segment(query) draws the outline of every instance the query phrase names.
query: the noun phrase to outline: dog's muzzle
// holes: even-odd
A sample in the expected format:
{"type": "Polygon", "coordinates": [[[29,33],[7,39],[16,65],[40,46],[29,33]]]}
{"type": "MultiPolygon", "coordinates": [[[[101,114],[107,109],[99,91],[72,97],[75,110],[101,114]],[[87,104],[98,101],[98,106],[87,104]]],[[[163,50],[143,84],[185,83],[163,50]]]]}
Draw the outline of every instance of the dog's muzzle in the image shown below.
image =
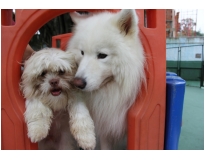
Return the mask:
{"type": "Polygon", "coordinates": [[[84,89],[85,88],[87,83],[86,83],[85,79],[76,77],[76,78],[73,79],[72,84],[79,88],[80,89],[84,89]]]}
{"type": "Polygon", "coordinates": [[[62,91],[61,87],[59,87],[59,79],[51,79],[49,82],[51,87],[53,88],[50,90],[50,91],[53,96],[59,96],[60,95],[62,91]]]}

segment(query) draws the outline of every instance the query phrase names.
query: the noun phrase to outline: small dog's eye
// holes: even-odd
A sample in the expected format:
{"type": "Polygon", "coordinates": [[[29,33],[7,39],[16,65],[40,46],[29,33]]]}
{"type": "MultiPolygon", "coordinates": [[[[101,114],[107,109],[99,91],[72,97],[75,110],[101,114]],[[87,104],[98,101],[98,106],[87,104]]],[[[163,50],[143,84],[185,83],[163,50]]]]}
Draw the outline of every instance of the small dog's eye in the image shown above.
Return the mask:
{"type": "Polygon", "coordinates": [[[81,50],[81,54],[84,55],[84,51],[81,50]]]}
{"type": "Polygon", "coordinates": [[[101,53],[100,52],[97,56],[98,59],[103,59],[107,57],[107,54],[101,53]]]}
{"type": "Polygon", "coordinates": [[[41,74],[42,78],[43,77],[46,75],[47,71],[43,71],[41,74]]]}
{"type": "Polygon", "coordinates": [[[62,75],[66,72],[64,70],[60,70],[59,73],[61,75],[62,75]]]}

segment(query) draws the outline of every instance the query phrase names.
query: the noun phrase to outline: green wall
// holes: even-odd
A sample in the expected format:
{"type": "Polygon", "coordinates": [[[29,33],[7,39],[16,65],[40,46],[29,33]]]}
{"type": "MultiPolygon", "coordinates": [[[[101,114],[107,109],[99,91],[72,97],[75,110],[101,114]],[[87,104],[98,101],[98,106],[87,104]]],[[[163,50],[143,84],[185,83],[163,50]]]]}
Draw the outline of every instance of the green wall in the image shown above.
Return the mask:
{"type": "Polygon", "coordinates": [[[166,61],[167,67],[167,71],[171,72],[175,72],[176,73],[181,77],[186,80],[194,80],[192,81],[200,80],[201,75],[201,71],[202,63],[201,61],[183,61],[179,62],[175,61],[166,61]],[[177,65],[178,67],[179,65],[179,70],[177,70],[177,65]],[[178,62],[178,65],[177,64],[178,62]]]}

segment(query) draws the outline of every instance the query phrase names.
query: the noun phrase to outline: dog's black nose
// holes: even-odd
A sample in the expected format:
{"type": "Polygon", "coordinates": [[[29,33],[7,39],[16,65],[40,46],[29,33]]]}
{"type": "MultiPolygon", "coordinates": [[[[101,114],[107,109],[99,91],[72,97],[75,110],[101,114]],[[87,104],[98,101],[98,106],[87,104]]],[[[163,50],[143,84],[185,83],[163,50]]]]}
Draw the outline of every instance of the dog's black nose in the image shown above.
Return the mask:
{"type": "Polygon", "coordinates": [[[79,78],[77,77],[73,79],[73,84],[77,87],[81,89],[84,89],[87,83],[86,83],[85,79],[79,78]]]}
{"type": "Polygon", "coordinates": [[[58,86],[59,82],[59,79],[51,79],[49,82],[52,87],[58,86]]]}

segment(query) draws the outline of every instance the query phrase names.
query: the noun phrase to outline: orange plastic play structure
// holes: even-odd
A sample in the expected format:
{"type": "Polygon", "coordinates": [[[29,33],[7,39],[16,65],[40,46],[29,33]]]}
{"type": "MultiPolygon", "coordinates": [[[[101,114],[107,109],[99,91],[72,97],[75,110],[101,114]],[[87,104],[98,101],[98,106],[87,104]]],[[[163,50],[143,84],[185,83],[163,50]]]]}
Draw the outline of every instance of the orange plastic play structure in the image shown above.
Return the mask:
{"type": "MultiPolygon", "coordinates": [[[[68,12],[72,12],[77,10],[64,9],[56,10],[58,9],[38,10],[16,10],[15,25],[12,24],[12,10],[3,9],[1,12],[2,45],[1,56],[2,59],[1,64],[2,79],[1,80],[2,92],[1,97],[2,101],[1,106],[1,145],[3,150],[23,150],[38,149],[37,143],[31,143],[27,136],[27,128],[23,116],[25,109],[25,102],[19,89],[19,85],[21,73],[20,64],[25,49],[29,41],[38,29],[50,20],[57,16],[68,12]]],[[[165,14],[165,10],[143,10],[141,9],[136,11],[139,17],[139,23],[141,40],[142,40],[147,59],[147,67],[146,71],[147,81],[147,86],[143,87],[139,97],[130,109],[127,116],[128,118],[128,145],[127,149],[132,150],[138,149],[147,150],[147,149],[160,150],[164,149],[165,112],[166,84],[166,73],[166,57],[165,14]]],[[[52,46],[65,49],[67,42],[72,34],[66,34],[64,35],[54,36],[52,46]],[[57,45],[57,41],[60,42],[61,45],[57,45]]],[[[100,10],[86,10],[91,12],[100,10]]],[[[116,12],[120,10],[111,10],[110,11],[116,12]]]]}

